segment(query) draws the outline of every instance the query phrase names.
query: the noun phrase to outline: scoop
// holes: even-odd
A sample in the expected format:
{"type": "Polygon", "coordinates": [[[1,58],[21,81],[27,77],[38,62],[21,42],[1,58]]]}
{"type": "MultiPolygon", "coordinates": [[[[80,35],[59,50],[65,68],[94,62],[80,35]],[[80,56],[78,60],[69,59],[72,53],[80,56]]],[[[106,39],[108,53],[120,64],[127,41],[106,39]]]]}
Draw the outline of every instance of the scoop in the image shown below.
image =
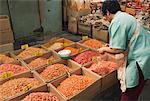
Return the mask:
{"type": "Polygon", "coordinates": [[[62,50],[57,53],[61,56],[59,57],[69,57],[71,53],[71,50],[62,50]]]}

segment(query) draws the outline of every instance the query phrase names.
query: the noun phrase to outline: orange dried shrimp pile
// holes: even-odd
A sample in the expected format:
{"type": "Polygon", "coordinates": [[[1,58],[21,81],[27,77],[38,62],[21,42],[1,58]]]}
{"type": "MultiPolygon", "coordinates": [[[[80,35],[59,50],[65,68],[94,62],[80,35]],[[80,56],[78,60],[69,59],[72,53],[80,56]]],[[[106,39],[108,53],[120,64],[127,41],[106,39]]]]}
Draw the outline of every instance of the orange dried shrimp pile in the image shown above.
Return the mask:
{"type": "Polygon", "coordinates": [[[98,49],[102,47],[102,43],[99,41],[95,39],[90,39],[86,41],[82,44],[84,44],[92,48],[98,49]]]}
{"type": "Polygon", "coordinates": [[[40,75],[46,79],[49,80],[51,80],[67,72],[69,72],[69,67],[66,66],[62,64],[53,64],[55,65],[48,66],[40,75]]]}
{"type": "Polygon", "coordinates": [[[39,85],[40,83],[40,82],[33,78],[20,78],[16,79],[10,80],[6,82],[1,85],[0,86],[0,100],[3,100],[7,98],[15,95],[19,93],[24,92],[26,88],[30,85],[30,87],[34,87],[39,85]]]}
{"type": "Polygon", "coordinates": [[[73,75],[71,76],[63,81],[63,82],[59,84],[61,85],[56,88],[67,97],[71,97],[78,93],[79,92],[87,87],[93,82],[92,78],[90,78],[85,76],[79,75],[73,75]]]}
{"type": "Polygon", "coordinates": [[[38,92],[34,93],[32,93],[24,98],[22,101],[59,101],[59,99],[52,93],[38,92]]]}
{"type": "Polygon", "coordinates": [[[87,68],[90,70],[100,75],[105,75],[113,71],[117,68],[117,64],[115,62],[107,61],[100,61],[96,63],[93,63],[90,68],[87,68]]]}
{"type": "Polygon", "coordinates": [[[18,55],[16,56],[23,59],[28,58],[32,56],[35,56],[36,53],[44,53],[46,51],[43,49],[34,47],[30,47],[28,48],[23,51],[18,55]]]}
{"type": "Polygon", "coordinates": [[[7,63],[11,63],[15,61],[14,59],[2,54],[0,54],[0,63],[4,64],[7,63]]]}
{"type": "Polygon", "coordinates": [[[67,47],[62,50],[70,50],[71,51],[71,55],[78,54],[79,50],[79,49],[71,47],[67,47]]]}

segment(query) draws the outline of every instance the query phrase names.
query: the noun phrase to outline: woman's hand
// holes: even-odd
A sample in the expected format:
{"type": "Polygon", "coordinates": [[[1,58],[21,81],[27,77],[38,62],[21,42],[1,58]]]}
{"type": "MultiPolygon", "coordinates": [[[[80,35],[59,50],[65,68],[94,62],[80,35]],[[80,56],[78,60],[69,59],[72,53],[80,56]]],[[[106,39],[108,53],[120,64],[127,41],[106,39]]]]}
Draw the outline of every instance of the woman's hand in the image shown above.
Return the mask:
{"type": "Polygon", "coordinates": [[[105,51],[106,47],[101,47],[103,48],[99,48],[97,51],[101,54],[103,54],[105,51]]]}

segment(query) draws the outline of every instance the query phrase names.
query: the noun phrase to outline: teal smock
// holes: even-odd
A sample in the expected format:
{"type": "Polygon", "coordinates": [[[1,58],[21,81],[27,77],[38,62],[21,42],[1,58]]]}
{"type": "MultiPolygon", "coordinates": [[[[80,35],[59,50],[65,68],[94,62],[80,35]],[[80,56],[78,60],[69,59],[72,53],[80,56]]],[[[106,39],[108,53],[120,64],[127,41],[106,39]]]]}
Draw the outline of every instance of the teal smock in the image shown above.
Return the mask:
{"type": "MultiPolygon", "coordinates": [[[[136,63],[137,61],[141,69],[144,76],[144,79],[150,79],[150,35],[146,29],[145,30],[143,26],[142,25],[140,31],[134,40],[132,44],[129,49],[128,58],[128,62],[126,70],[126,86],[127,88],[131,88],[137,86],[139,82],[138,68],[137,67],[136,63]]],[[[115,15],[109,27],[110,41],[109,43],[110,47],[110,48],[114,48],[119,49],[126,50],[128,46],[130,40],[132,36],[136,29],[137,22],[135,18],[132,16],[124,12],[118,11],[115,15]]]]}

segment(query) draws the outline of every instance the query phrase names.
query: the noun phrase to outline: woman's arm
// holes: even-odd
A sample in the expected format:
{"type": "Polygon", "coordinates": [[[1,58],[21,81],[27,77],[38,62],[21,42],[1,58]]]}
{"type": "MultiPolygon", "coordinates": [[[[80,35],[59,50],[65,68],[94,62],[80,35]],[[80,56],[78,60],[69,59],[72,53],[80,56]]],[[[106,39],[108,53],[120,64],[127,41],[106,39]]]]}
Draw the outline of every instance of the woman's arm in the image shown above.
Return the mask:
{"type": "Polygon", "coordinates": [[[116,54],[124,52],[124,50],[111,48],[109,47],[103,47],[97,50],[99,51],[97,52],[102,53],[106,52],[116,54]]]}

